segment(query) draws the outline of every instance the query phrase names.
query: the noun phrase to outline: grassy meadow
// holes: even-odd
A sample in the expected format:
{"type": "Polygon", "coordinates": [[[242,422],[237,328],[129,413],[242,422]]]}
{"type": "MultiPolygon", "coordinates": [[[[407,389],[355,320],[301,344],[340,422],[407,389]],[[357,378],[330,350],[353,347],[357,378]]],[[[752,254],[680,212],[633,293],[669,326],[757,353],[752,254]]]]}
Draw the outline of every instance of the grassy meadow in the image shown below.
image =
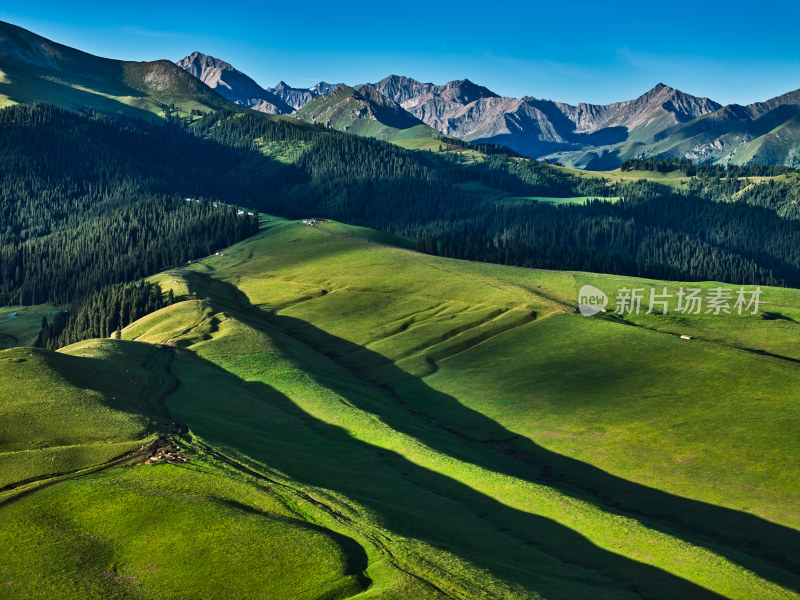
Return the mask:
{"type": "Polygon", "coordinates": [[[51,321],[55,314],[63,308],[47,305],[39,305],[35,306],[20,306],[0,307],[0,349],[22,346],[32,346],[41,330],[42,318],[45,317],[51,321]]]}
{"type": "Polygon", "coordinates": [[[27,593],[66,598],[550,598],[555,599],[800,598],[800,506],[797,501],[799,412],[792,391],[800,388],[800,291],[763,287],[759,314],[646,314],[615,314],[619,287],[711,289],[721,284],[647,281],[585,273],[548,272],[459,261],[414,253],[410,241],[331,221],[315,227],[266,217],[260,234],[217,255],[152,277],[181,300],[126,327],[120,340],[90,340],[54,352],[17,348],[0,352],[0,474],[1,545],[10,552],[0,562],[0,597],[22,597],[27,593]],[[577,312],[578,290],[589,283],[609,296],[608,312],[585,318],[577,312]]]}
{"type": "Polygon", "coordinates": [[[481,152],[468,148],[464,148],[427,135],[427,131],[411,128],[401,135],[397,136],[390,140],[394,144],[409,150],[448,154],[451,155],[455,154],[463,164],[470,164],[483,162],[487,156],[481,152]],[[417,135],[412,137],[412,132],[417,135]]]}

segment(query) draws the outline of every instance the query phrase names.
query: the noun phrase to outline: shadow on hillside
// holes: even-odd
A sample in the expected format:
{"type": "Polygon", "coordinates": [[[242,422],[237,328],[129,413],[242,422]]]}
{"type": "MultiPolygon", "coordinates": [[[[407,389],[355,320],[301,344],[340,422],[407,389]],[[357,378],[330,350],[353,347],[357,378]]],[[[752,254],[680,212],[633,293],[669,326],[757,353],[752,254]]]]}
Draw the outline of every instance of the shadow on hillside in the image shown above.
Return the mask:
{"type": "Polygon", "coordinates": [[[306,372],[359,408],[376,414],[393,429],[414,437],[437,451],[491,470],[552,487],[562,493],[595,504],[604,510],[638,519],[646,526],[709,549],[769,579],[796,590],[800,590],[798,551],[800,547],[800,533],[749,514],[676,496],[611,475],[593,466],[547,450],[525,438],[519,437],[483,415],[464,406],[454,398],[430,388],[424,381],[410,376],[376,353],[326,333],[303,321],[289,317],[267,313],[252,306],[244,294],[233,285],[198,275],[203,281],[189,282],[208,292],[217,310],[232,310],[242,319],[257,327],[277,328],[304,342],[311,355],[324,347],[329,359],[355,379],[365,383],[366,393],[334,374],[332,369],[300,355],[289,339],[275,336],[275,342],[290,355],[297,358],[306,372]],[[380,388],[369,380],[368,374],[343,366],[337,356],[373,354],[371,364],[381,365],[382,378],[390,371],[389,380],[402,382],[402,393],[390,388],[380,388]],[[496,441],[476,440],[428,416],[421,407],[435,403],[439,414],[454,415],[453,423],[470,423],[470,428],[489,432],[496,441]]]}
{"type": "MultiPolygon", "coordinates": [[[[215,381],[215,392],[226,400],[213,402],[191,401],[188,396],[169,400],[171,412],[203,440],[237,460],[262,462],[302,485],[323,488],[357,501],[366,511],[353,518],[345,512],[358,510],[348,505],[338,521],[361,532],[357,537],[373,540],[399,566],[430,584],[428,570],[440,578],[454,565],[439,563],[409,540],[419,540],[492,572],[494,576],[553,599],[593,598],[611,600],[642,597],[667,600],[677,598],[719,600],[721,596],[674,575],[598,547],[585,537],[551,519],[516,510],[451,478],[413,464],[401,454],[355,439],[345,429],[319,420],[299,408],[294,401],[264,383],[245,381],[187,350],[178,354],[201,379],[215,381]],[[372,529],[373,523],[389,531],[394,541],[388,543],[372,529]]],[[[364,548],[345,535],[333,535],[349,557],[351,574],[364,562],[364,548]]],[[[481,584],[462,582],[458,574],[449,575],[475,593],[481,584]]],[[[332,515],[339,502],[328,500],[327,509],[332,515]]],[[[246,472],[258,477],[257,472],[246,466],[246,472]]]]}
{"type": "MultiPolygon", "coordinates": [[[[361,409],[375,413],[392,428],[415,437],[434,449],[480,466],[537,483],[544,483],[560,492],[614,512],[639,519],[646,526],[710,549],[770,579],[775,579],[776,573],[759,561],[765,561],[782,570],[799,573],[797,552],[800,548],[800,533],[749,514],[677,496],[614,476],[591,465],[548,450],[525,438],[503,428],[500,424],[465,406],[452,397],[432,389],[421,380],[402,372],[396,373],[393,386],[378,386],[374,397],[353,393],[351,388],[326,372],[310,373],[361,409]],[[437,414],[453,415],[452,423],[468,423],[470,431],[484,431],[489,437],[476,438],[425,412],[425,405],[435,405],[437,414]],[[430,426],[424,429],[410,419],[409,415],[420,417],[430,426]],[[408,414],[386,408],[385,402],[393,402],[408,414]]],[[[343,355],[360,354],[359,358],[370,351],[330,335],[304,322],[290,317],[274,316],[272,322],[285,331],[290,331],[313,348],[337,345],[343,355]]],[[[800,591],[800,578],[783,572],[782,584],[800,591]]],[[[338,364],[363,381],[369,381],[367,374],[338,364]]],[[[382,375],[395,368],[390,362],[379,367],[382,375]]],[[[328,354],[335,361],[336,355],[328,354]]]]}
{"type": "Polygon", "coordinates": [[[339,546],[348,558],[347,565],[344,575],[352,577],[358,582],[360,589],[365,590],[371,585],[371,581],[365,574],[369,564],[368,556],[364,549],[356,540],[309,521],[301,521],[277,514],[273,512],[267,512],[237,501],[223,498],[214,498],[217,502],[236,511],[239,511],[302,528],[316,532],[333,539],[339,546]]]}

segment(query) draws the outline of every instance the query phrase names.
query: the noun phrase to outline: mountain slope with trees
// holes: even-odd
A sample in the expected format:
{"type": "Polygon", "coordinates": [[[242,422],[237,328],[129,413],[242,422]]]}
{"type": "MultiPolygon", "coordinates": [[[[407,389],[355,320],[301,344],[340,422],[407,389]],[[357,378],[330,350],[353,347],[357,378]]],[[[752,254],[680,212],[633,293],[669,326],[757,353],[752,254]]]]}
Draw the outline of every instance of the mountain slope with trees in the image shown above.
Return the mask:
{"type": "MultiPolygon", "coordinates": [[[[2,274],[0,292],[4,304],[66,303],[103,285],[131,280],[229,244],[252,232],[256,224],[226,206],[240,206],[293,218],[329,217],[419,240],[425,251],[469,259],[517,265],[684,279],[711,279],[779,285],[798,285],[798,227],[794,173],[783,174],[765,183],[749,181],[738,172],[703,172],[680,189],[636,181],[609,184],[601,178],[579,177],[542,163],[496,153],[466,163],[458,152],[416,152],[287,117],[249,111],[226,100],[173,64],[168,68],[177,78],[152,78],[151,64],[105,61],[8,27],[18,37],[2,41],[6,58],[64,71],[94,69],[139,68],[152,89],[180,95],[180,103],[198,105],[205,98],[219,98],[223,108],[189,113],[175,105],[164,105],[158,122],[88,110],[68,112],[43,104],[13,106],[0,112],[3,139],[0,184],[2,274]],[[587,205],[557,206],[539,198],[598,197],[587,205]],[[172,85],[176,81],[195,81],[186,87],[172,85]]],[[[410,131],[424,126],[372,88],[344,88],[315,102],[336,114],[338,100],[355,105],[343,117],[364,111],[382,126],[411,124],[410,131]]],[[[465,82],[441,92],[453,101],[493,100],[484,88],[465,82]]],[[[764,118],[785,106],[781,100],[753,110],[764,118]]]]}
{"type": "Polygon", "coordinates": [[[227,245],[253,232],[256,218],[238,214],[235,205],[294,218],[329,217],[424,241],[424,249],[449,256],[515,265],[608,272],[632,275],[798,286],[800,221],[781,218],[792,214],[791,198],[783,190],[796,190],[795,175],[783,175],[785,182],[752,185],[738,178],[701,177],[682,193],[644,181],[610,185],[598,178],[575,177],[542,163],[496,154],[466,165],[454,154],[407,151],[387,143],[261,113],[218,112],[192,122],[177,118],[160,125],[90,112],[80,115],[45,105],[20,105],[0,111],[4,144],[0,178],[0,202],[5,228],[0,234],[2,304],[65,303],[104,284],[130,280],[227,245]],[[536,197],[599,197],[586,206],[556,206],[536,197]],[[269,147],[297,147],[296,159],[287,163],[270,157],[269,147]],[[624,202],[602,202],[602,198],[623,196],[624,202]]]}
{"type": "Polygon", "coordinates": [[[68,303],[104,284],[138,279],[162,268],[213,252],[257,231],[257,217],[238,213],[234,203],[242,200],[253,206],[258,200],[236,178],[235,171],[242,153],[206,143],[175,125],[158,125],[95,113],[75,114],[46,104],[19,105],[0,110],[0,223],[0,304],[68,303]]]}

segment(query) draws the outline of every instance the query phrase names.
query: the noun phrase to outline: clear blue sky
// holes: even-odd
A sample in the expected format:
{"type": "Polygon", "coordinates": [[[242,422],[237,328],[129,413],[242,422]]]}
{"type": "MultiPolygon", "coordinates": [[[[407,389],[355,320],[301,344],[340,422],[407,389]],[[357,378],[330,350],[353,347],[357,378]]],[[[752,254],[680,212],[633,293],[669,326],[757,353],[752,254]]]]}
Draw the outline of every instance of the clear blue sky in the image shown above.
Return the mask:
{"type": "Polygon", "coordinates": [[[466,77],[502,95],[519,97],[525,95],[564,101],[602,103],[634,98],[659,82],[724,103],[749,103],[800,88],[800,0],[757,2],[635,2],[581,1],[515,2],[481,1],[401,3],[388,1],[264,2],[71,2],[2,0],[0,19],[25,27],[54,40],[99,55],[130,60],[179,59],[196,49],[228,61],[266,87],[281,81],[303,88],[319,81],[355,83],[376,81],[392,73],[438,83],[466,77]]]}

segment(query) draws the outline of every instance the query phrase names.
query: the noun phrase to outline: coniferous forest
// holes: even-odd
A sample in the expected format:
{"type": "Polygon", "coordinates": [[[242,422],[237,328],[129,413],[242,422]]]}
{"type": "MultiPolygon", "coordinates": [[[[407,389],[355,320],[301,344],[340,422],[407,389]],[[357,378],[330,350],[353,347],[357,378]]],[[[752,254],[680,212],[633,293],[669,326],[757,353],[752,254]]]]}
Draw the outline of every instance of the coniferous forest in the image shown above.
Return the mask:
{"type": "Polygon", "coordinates": [[[332,218],[421,240],[418,248],[445,256],[523,266],[602,272],[661,278],[800,286],[800,186],[796,175],[784,168],[785,180],[755,187],[747,178],[778,173],[754,167],[727,170],[676,161],[629,162],[624,168],[693,171],[689,185],[677,190],[642,180],[611,185],[599,178],[577,177],[545,164],[500,153],[489,154],[484,161],[465,165],[456,154],[407,151],[385,142],[352,136],[321,127],[254,113],[213,113],[192,122],[184,118],[156,124],[90,111],[72,113],[44,104],[13,106],[0,112],[0,304],[75,303],[109,285],[134,280],[225,247],[257,231],[258,211],[294,218],[313,216],[332,218]],[[591,196],[598,199],[582,205],[556,205],[531,199],[541,197],[591,196]],[[275,160],[262,148],[275,146],[299,148],[294,162],[275,160]]]}
{"type": "Polygon", "coordinates": [[[198,132],[227,145],[255,148],[253,138],[275,142],[312,141],[311,147],[299,159],[285,181],[308,181],[310,186],[293,186],[291,193],[266,198],[262,210],[294,217],[317,215],[371,227],[421,240],[418,249],[451,257],[530,267],[578,270],[688,280],[706,280],[800,286],[800,224],[797,206],[800,179],[753,187],[745,177],[763,173],[759,168],[720,170],[703,167],[685,190],[677,190],[644,180],[610,186],[598,178],[578,178],[538,162],[491,154],[480,164],[461,165],[455,157],[438,154],[410,153],[378,141],[310,128],[302,130],[285,121],[270,121],[251,114],[229,118],[219,113],[198,123],[198,132]],[[552,204],[523,199],[540,196],[598,196],[586,206],[552,204]],[[512,198],[489,199],[463,184],[478,182],[512,198]],[[604,197],[620,197],[622,202],[603,201],[604,197]]]}
{"type": "Polygon", "coordinates": [[[42,328],[35,344],[39,348],[56,349],[82,340],[100,337],[119,336],[121,329],[145,315],[172,304],[175,300],[171,289],[166,298],[158,284],[142,281],[138,283],[126,283],[109,285],[89,294],[73,304],[68,310],[57,313],[49,323],[43,316],[42,328]]]}
{"type": "Polygon", "coordinates": [[[0,304],[68,303],[106,284],[133,280],[231,244],[256,232],[258,216],[238,213],[236,203],[241,200],[252,205],[254,200],[242,195],[237,182],[220,175],[237,164],[235,152],[214,151],[177,127],[133,123],[91,112],[79,116],[47,105],[20,105],[0,111],[0,249],[0,304]]]}

